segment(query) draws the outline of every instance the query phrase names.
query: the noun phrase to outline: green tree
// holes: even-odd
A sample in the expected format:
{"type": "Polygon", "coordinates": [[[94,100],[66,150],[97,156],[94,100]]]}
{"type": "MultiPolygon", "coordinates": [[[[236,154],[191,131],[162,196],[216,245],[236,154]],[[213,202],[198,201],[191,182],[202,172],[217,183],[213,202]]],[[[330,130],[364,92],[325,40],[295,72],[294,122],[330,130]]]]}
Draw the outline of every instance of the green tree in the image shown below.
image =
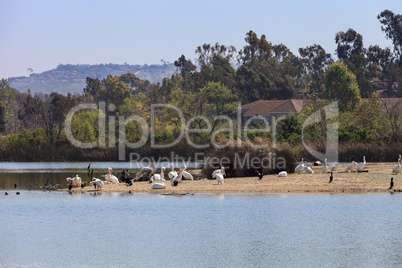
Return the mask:
{"type": "Polygon", "coordinates": [[[228,61],[233,58],[235,51],[236,53],[236,48],[233,46],[229,46],[221,45],[218,43],[214,44],[216,45],[206,44],[206,43],[201,46],[198,46],[196,50],[195,51],[198,56],[198,61],[201,66],[201,68],[208,68],[212,69],[214,65],[213,62],[214,58],[218,56],[223,59],[225,59],[228,61]]]}
{"type": "Polygon", "coordinates": [[[244,64],[252,64],[257,61],[266,61],[272,56],[271,45],[267,40],[265,35],[262,35],[261,38],[258,38],[257,34],[250,30],[246,35],[245,40],[247,44],[239,53],[239,62],[242,62],[244,64]]]}
{"type": "Polygon", "coordinates": [[[196,70],[196,66],[190,61],[192,60],[187,60],[183,54],[179,59],[174,62],[175,67],[176,67],[180,74],[183,78],[187,75],[192,73],[196,70]]]}
{"type": "Polygon", "coordinates": [[[386,35],[387,39],[391,40],[393,44],[395,53],[399,59],[399,66],[401,66],[402,58],[402,15],[398,14],[394,14],[392,11],[388,10],[383,10],[377,17],[381,24],[381,29],[386,35]]]}
{"type": "Polygon", "coordinates": [[[210,133],[212,133],[215,129],[221,120],[214,120],[214,117],[222,116],[226,116],[230,117],[235,113],[236,109],[236,104],[234,96],[231,90],[230,90],[219,82],[209,82],[205,87],[200,90],[200,94],[205,96],[207,103],[205,110],[205,115],[209,118],[212,123],[212,127],[210,133]]]}
{"type": "MultiPolygon", "coordinates": [[[[17,90],[14,90],[16,89],[10,87],[7,80],[5,79],[1,79],[0,82],[0,101],[4,102],[5,107],[4,116],[4,122],[8,125],[16,124],[16,120],[13,120],[15,111],[16,110],[18,109],[16,103],[15,99],[17,94],[17,90]]],[[[6,127],[3,131],[7,131],[6,127]]]]}
{"type": "Polygon", "coordinates": [[[44,102],[41,102],[40,109],[40,113],[42,124],[44,127],[46,136],[50,145],[57,145],[60,140],[61,133],[63,129],[65,118],[67,114],[72,107],[77,104],[76,99],[71,96],[71,93],[67,96],[53,92],[49,96],[45,96],[44,102]]]}
{"type": "Polygon", "coordinates": [[[6,127],[5,112],[6,114],[6,107],[4,103],[5,102],[0,101],[0,132],[1,132],[5,131],[6,127]]]}
{"type": "Polygon", "coordinates": [[[371,65],[371,71],[376,72],[371,76],[377,77],[381,80],[387,82],[387,95],[392,96],[393,94],[393,85],[397,78],[397,74],[396,70],[397,66],[394,63],[395,57],[389,48],[382,49],[377,45],[369,47],[367,53],[367,57],[371,65]]]}
{"type": "Polygon", "coordinates": [[[324,98],[331,100],[339,100],[339,107],[340,111],[344,111],[353,110],[360,101],[360,94],[358,84],[357,84],[355,75],[349,71],[346,65],[340,62],[336,62],[331,64],[328,68],[326,73],[324,98]]]}
{"type": "Polygon", "coordinates": [[[355,74],[358,85],[360,90],[361,96],[366,98],[370,96],[374,91],[374,87],[370,81],[372,79],[371,74],[369,71],[368,61],[366,57],[366,50],[363,45],[363,37],[353,29],[349,29],[345,32],[337,32],[335,39],[337,46],[337,53],[339,60],[346,64],[349,70],[355,74]]]}
{"type": "Polygon", "coordinates": [[[118,106],[123,102],[125,98],[129,97],[133,90],[126,82],[121,81],[119,76],[112,76],[110,75],[106,78],[101,81],[98,79],[93,79],[88,77],[86,81],[86,86],[84,89],[84,96],[89,99],[93,101],[104,101],[118,106]]]}
{"type": "Polygon", "coordinates": [[[306,70],[307,85],[310,86],[312,91],[318,93],[322,92],[325,75],[325,72],[331,62],[332,62],[331,55],[326,53],[324,49],[319,45],[315,44],[304,48],[299,48],[299,53],[301,57],[304,67],[306,70]]]}

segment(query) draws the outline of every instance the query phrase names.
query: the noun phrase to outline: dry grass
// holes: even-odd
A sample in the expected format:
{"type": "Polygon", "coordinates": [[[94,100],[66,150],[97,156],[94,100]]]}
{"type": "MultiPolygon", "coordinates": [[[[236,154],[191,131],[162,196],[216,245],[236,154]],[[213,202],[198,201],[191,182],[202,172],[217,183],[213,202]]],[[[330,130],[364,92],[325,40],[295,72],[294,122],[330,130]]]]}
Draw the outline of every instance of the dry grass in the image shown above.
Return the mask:
{"type": "MultiPolygon", "coordinates": [[[[389,191],[390,178],[394,177],[394,189],[402,189],[402,175],[391,175],[392,168],[397,163],[375,163],[369,164],[364,168],[370,172],[356,173],[346,173],[342,172],[346,166],[339,166],[338,173],[334,174],[334,178],[332,183],[328,183],[330,175],[321,173],[321,167],[312,167],[316,174],[288,174],[288,176],[280,178],[276,175],[265,175],[260,182],[257,177],[227,178],[223,185],[218,185],[216,180],[209,180],[205,179],[190,181],[183,181],[176,187],[171,186],[169,181],[165,181],[166,189],[162,190],[153,190],[148,182],[135,182],[133,186],[128,187],[123,183],[112,185],[107,185],[100,191],[109,192],[138,192],[174,194],[189,193],[258,193],[311,192],[357,193],[358,192],[384,192],[389,191]]],[[[94,191],[94,188],[88,186],[82,189],[80,188],[73,189],[73,191],[94,191]]]]}

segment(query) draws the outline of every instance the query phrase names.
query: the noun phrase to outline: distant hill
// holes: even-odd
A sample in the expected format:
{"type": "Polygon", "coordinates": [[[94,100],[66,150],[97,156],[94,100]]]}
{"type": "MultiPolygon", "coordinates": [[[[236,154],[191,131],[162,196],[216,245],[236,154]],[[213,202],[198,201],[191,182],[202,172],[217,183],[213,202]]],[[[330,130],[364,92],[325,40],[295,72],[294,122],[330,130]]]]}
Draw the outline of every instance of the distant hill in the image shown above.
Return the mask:
{"type": "Polygon", "coordinates": [[[8,78],[9,85],[21,92],[27,92],[30,88],[32,93],[46,93],[57,92],[62,94],[73,93],[83,93],[83,89],[86,85],[86,77],[103,79],[109,75],[116,76],[128,73],[134,73],[138,78],[148,80],[154,83],[161,82],[164,77],[169,77],[177,70],[173,64],[154,65],[104,64],[91,65],[83,64],[72,65],[68,64],[64,65],[60,64],[54,69],[40,73],[33,73],[28,77],[16,77],[8,78]]]}

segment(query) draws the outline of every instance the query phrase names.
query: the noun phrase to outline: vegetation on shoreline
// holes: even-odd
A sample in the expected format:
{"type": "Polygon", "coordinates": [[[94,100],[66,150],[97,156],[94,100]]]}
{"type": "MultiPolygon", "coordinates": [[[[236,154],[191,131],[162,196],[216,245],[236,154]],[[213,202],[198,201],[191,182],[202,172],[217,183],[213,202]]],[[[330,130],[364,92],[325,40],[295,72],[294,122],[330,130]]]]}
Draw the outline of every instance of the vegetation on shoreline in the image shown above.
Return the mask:
{"type": "Polygon", "coordinates": [[[393,50],[376,46],[363,47],[363,37],[352,29],[335,34],[337,62],[318,43],[299,50],[300,58],[294,54],[283,44],[271,44],[265,36],[249,31],[245,38],[246,44],[239,52],[232,46],[204,44],[196,48],[199,67],[182,55],[174,62],[177,72],[159,84],[144,80],[131,73],[99,79],[87,77],[82,96],[53,93],[43,96],[22,93],[10,87],[6,79],[0,82],[0,161],[115,161],[122,158],[120,144],[126,146],[122,157],[129,161],[131,152],[143,156],[169,157],[172,152],[183,157],[193,157],[197,152],[207,156],[217,152],[212,144],[217,143],[225,146],[236,140],[275,145],[278,153],[290,154],[297,159],[303,158],[314,160],[302,145],[302,140],[316,150],[324,151],[326,144],[326,124],[338,122],[339,132],[339,161],[359,160],[363,154],[371,161],[395,161],[402,144],[402,104],[385,98],[402,97],[402,75],[401,56],[402,16],[386,10],[379,14],[378,18],[386,35],[393,43],[393,50]],[[264,126],[257,125],[247,129],[237,124],[238,102],[245,104],[260,99],[287,99],[300,97],[309,99],[309,105],[298,114],[288,115],[269,131],[264,131],[264,126]],[[339,114],[337,118],[325,119],[324,106],[338,100],[339,114]],[[303,129],[303,121],[317,111],[321,111],[322,120],[303,129]],[[96,144],[91,148],[81,148],[74,145],[66,129],[66,117],[71,122],[71,136],[81,144],[96,144]],[[372,81],[383,81],[386,88],[382,93],[375,94],[376,88],[372,81]],[[68,117],[73,108],[84,104],[91,104],[85,109],[79,109],[68,117]],[[170,143],[179,142],[168,148],[156,148],[170,143]],[[155,131],[144,138],[144,123],[148,132],[155,131]],[[180,111],[170,108],[167,104],[176,106],[180,111]],[[239,65],[237,69],[233,68],[234,61],[239,65]],[[156,103],[162,105],[152,108],[156,103]],[[179,138],[184,133],[185,137],[179,138]]]}

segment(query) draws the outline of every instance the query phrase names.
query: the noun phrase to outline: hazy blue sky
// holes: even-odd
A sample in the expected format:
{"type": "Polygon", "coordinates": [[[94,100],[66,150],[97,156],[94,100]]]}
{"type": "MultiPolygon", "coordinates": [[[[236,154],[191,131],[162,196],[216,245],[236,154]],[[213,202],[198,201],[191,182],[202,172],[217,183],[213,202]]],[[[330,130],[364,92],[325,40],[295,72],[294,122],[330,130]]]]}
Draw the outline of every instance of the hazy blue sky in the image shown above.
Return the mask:
{"type": "Polygon", "coordinates": [[[194,49],[199,45],[218,42],[225,45],[234,45],[239,51],[245,44],[244,37],[249,30],[266,35],[268,40],[274,44],[283,43],[294,53],[298,55],[298,48],[318,44],[334,56],[335,46],[334,38],[336,33],[351,28],[362,34],[365,47],[376,44],[382,47],[391,46],[391,42],[386,40],[376,16],[384,9],[388,9],[398,14],[402,14],[402,0],[396,0],[349,0],[327,1],[317,0],[295,1],[259,1],[255,0],[241,1],[236,0],[226,1],[213,0],[195,1],[173,0],[122,1],[54,0],[0,0],[0,78],[28,75],[27,68],[32,68],[36,73],[52,69],[59,64],[93,64],[102,63],[159,64],[161,59],[172,62],[183,54],[190,59],[195,59],[194,49]]]}

